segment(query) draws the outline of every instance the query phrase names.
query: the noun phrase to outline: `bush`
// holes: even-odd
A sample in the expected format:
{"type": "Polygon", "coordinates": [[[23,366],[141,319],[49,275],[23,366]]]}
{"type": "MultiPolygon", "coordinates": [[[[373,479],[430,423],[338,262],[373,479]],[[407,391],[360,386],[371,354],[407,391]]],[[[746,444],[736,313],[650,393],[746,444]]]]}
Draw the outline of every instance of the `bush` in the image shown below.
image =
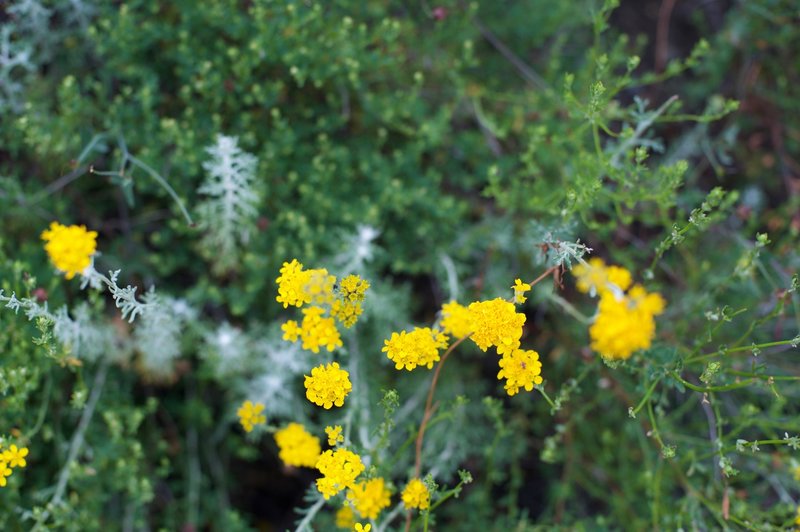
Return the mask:
{"type": "Polygon", "coordinates": [[[800,126],[797,121],[798,12],[792,2],[755,0],[722,7],[701,2],[641,2],[421,2],[125,2],[18,0],[0,8],[0,217],[0,347],[0,525],[5,529],[329,529],[371,524],[373,530],[785,529],[795,524],[800,474],[796,349],[800,341],[798,267],[800,126]]]}

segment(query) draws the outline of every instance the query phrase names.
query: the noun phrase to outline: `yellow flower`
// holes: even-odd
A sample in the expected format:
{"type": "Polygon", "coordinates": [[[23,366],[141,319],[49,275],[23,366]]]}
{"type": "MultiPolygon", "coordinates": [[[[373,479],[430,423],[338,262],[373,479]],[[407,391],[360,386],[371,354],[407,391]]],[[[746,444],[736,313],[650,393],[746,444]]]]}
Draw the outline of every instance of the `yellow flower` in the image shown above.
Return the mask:
{"type": "Polygon", "coordinates": [[[347,499],[354,507],[361,517],[373,520],[377,518],[379,514],[382,510],[390,505],[390,493],[383,478],[374,478],[367,481],[363,481],[353,486],[347,493],[347,499]]]}
{"type": "Polygon", "coordinates": [[[365,467],[357,454],[345,449],[338,449],[334,450],[328,450],[321,454],[316,464],[316,468],[322,473],[323,477],[316,480],[316,486],[326,500],[344,490],[353,486],[357,477],[364,471],[365,467]]]}
{"type": "Polygon", "coordinates": [[[495,346],[499,355],[511,352],[519,347],[522,333],[522,328],[526,320],[526,315],[517,312],[514,305],[500,298],[488,301],[474,302],[469,305],[470,319],[470,326],[473,332],[471,338],[481,350],[485,351],[491,346],[495,346]]]}
{"type": "Polygon", "coordinates": [[[266,422],[266,417],[262,413],[265,407],[262,403],[254,403],[248,400],[246,400],[237,411],[237,415],[244,430],[248,433],[252,431],[256,425],[263,424],[266,422]]]}
{"type": "Polygon", "coordinates": [[[3,487],[7,485],[7,479],[12,473],[12,469],[8,465],[6,461],[0,460],[0,487],[3,487]]]}
{"type": "Polygon", "coordinates": [[[338,407],[343,406],[344,400],[347,394],[353,389],[350,381],[348,372],[340,368],[338,362],[334,362],[327,365],[321,365],[312,369],[311,376],[305,376],[304,384],[306,389],[306,397],[312,402],[329,410],[334,405],[338,407]]]}
{"type": "Polygon", "coordinates": [[[542,384],[541,369],[541,364],[539,360],[539,354],[533,350],[524,350],[518,349],[512,352],[504,354],[499,363],[501,369],[497,376],[498,379],[506,378],[505,388],[509,396],[512,396],[519,392],[520,387],[524,387],[526,391],[532,391],[534,385],[542,384]]]}
{"type": "Polygon", "coordinates": [[[592,296],[598,294],[602,294],[611,290],[612,286],[618,288],[621,293],[629,288],[632,283],[632,277],[630,273],[627,269],[617,266],[606,266],[604,261],[599,258],[592,258],[585,264],[581,263],[572,268],[572,273],[577,279],[576,285],[579,291],[583,293],[588,293],[592,296]]]}
{"type": "Polygon", "coordinates": [[[345,505],[338,510],[335,515],[335,523],[338,528],[347,529],[349,530],[352,529],[355,523],[355,515],[352,508],[349,506],[345,505]]]}
{"type": "Polygon", "coordinates": [[[470,313],[467,308],[454,301],[452,301],[443,305],[441,310],[442,318],[440,323],[443,330],[454,338],[461,338],[471,333],[472,331],[470,323],[470,313]]]}
{"type": "Polygon", "coordinates": [[[655,332],[655,315],[662,313],[665,305],[663,298],[657,293],[649,294],[638,284],[626,295],[621,296],[610,291],[601,293],[597,317],[589,330],[592,348],[606,359],[627,359],[637,350],[650,348],[655,332]]]}
{"type": "Polygon", "coordinates": [[[8,463],[8,467],[14,468],[19,467],[24,468],[27,464],[25,457],[30,453],[27,447],[18,448],[16,445],[12,444],[9,448],[2,453],[2,460],[8,463]]]}
{"type": "Polygon", "coordinates": [[[280,270],[280,276],[275,280],[278,284],[278,292],[277,301],[283,303],[284,307],[293,306],[300,307],[307,303],[320,304],[331,303],[333,299],[333,289],[335,281],[335,276],[329,275],[326,269],[303,270],[303,264],[294,259],[290,263],[284,262],[280,270]]]}
{"type": "Polygon", "coordinates": [[[521,279],[515,279],[515,284],[511,287],[514,291],[514,303],[524,303],[528,300],[524,295],[526,292],[531,290],[530,284],[521,282],[521,279]]]}
{"type": "Polygon", "coordinates": [[[45,250],[56,268],[65,273],[65,279],[72,279],[75,275],[84,272],[91,264],[91,259],[96,250],[96,243],[97,233],[93,231],[88,231],[84,225],[77,225],[65,226],[57,222],[51,222],[49,229],[42,232],[41,237],[46,243],[45,250]]]}
{"type": "Polygon", "coordinates": [[[324,429],[328,438],[328,445],[333,446],[344,441],[344,437],[342,434],[342,428],[340,425],[328,426],[324,429]]]}
{"type": "Polygon", "coordinates": [[[387,357],[395,363],[395,368],[399,370],[404,368],[410,371],[418,366],[425,366],[430,370],[434,363],[440,360],[439,349],[446,348],[447,344],[447,336],[443,333],[426,327],[424,328],[416,328],[409,333],[405,331],[399,333],[393,332],[390,338],[386,340],[382,352],[387,352],[387,357]]]}
{"type": "Polygon", "coordinates": [[[283,339],[288,341],[293,342],[297,341],[302,333],[302,329],[298,325],[297,321],[293,320],[289,320],[280,327],[284,331],[283,339]]]}
{"type": "Polygon", "coordinates": [[[405,506],[410,509],[415,508],[422,510],[429,508],[430,502],[430,494],[427,487],[421,480],[414,478],[408,484],[402,492],[402,500],[405,506]]]}
{"type": "Polygon", "coordinates": [[[370,523],[365,524],[367,525],[363,525],[360,523],[356,523],[354,527],[354,532],[370,532],[372,527],[370,523]]]}
{"type": "Polygon", "coordinates": [[[288,424],[285,428],[277,431],[274,436],[279,449],[279,458],[287,465],[299,467],[314,467],[320,455],[321,447],[319,438],[307,432],[301,424],[292,422],[288,424]]]}
{"type": "MultiPolygon", "coordinates": [[[[328,317],[324,317],[324,309],[317,306],[313,306],[302,310],[304,317],[300,329],[300,336],[302,340],[302,347],[315,353],[319,353],[321,347],[324,347],[330,352],[343,345],[340,335],[333,318],[328,317]]],[[[291,326],[290,321],[283,325],[284,334],[284,338],[291,340],[292,336],[296,341],[296,322],[291,326]]]]}

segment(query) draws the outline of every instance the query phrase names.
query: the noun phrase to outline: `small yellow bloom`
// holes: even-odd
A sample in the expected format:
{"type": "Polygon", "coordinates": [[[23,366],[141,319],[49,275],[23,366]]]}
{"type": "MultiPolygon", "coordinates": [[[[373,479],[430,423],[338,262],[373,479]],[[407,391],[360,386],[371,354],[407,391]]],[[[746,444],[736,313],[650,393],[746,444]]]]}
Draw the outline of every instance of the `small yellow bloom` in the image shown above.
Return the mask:
{"type": "Polygon", "coordinates": [[[359,455],[342,448],[334,450],[328,450],[321,454],[315,467],[322,473],[323,477],[316,480],[317,488],[326,500],[345,489],[353,487],[356,478],[366,469],[359,455]]]}
{"type": "Polygon", "coordinates": [[[470,313],[467,308],[454,301],[443,304],[441,312],[442,316],[440,324],[445,333],[457,339],[466,336],[472,332],[470,321],[470,313]]]}
{"type": "Polygon", "coordinates": [[[530,284],[521,282],[521,279],[516,279],[515,284],[511,287],[514,291],[514,303],[525,303],[528,299],[523,295],[527,292],[531,290],[530,284]]]}
{"type": "MultiPolygon", "coordinates": [[[[334,319],[329,317],[324,317],[324,309],[317,306],[313,306],[302,310],[304,317],[300,329],[300,334],[303,349],[307,349],[315,353],[319,353],[321,347],[325,347],[330,352],[343,345],[338,329],[336,327],[334,319]]],[[[290,339],[292,338],[297,339],[296,332],[296,321],[293,326],[288,324],[283,324],[288,328],[284,328],[284,339],[290,339]]]]}
{"type": "Polygon", "coordinates": [[[420,480],[414,477],[408,484],[402,493],[402,500],[405,506],[410,509],[415,508],[422,510],[429,508],[430,504],[430,494],[426,485],[420,480]]]}
{"type": "Polygon", "coordinates": [[[345,397],[349,394],[352,389],[352,385],[349,379],[349,374],[346,370],[340,369],[339,365],[336,361],[327,365],[321,365],[312,369],[311,376],[305,376],[304,385],[306,389],[306,397],[312,402],[329,410],[333,406],[342,407],[345,397]]]}
{"type": "Polygon", "coordinates": [[[387,357],[395,363],[395,368],[399,370],[404,369],[410,371],[419,366],[425,366],[429,369],[433,368],[434,363],[440,360],[439,349],[446,348],[448,339],[444,333],[426,327],[424,328],[416,328],[410,332],[403,331],[399,333],[393,332],[390,338],[384,341],[385,345],[381,350],[387,353],[387,357]]]}
{"type": "Polygon", "coordinates": [[[20,448],[13,444],[9,448],[2,453],[2,460],[8,463],[8,466],[12,468],[20,467],[22,468],[26,467],[27,463],[25,459],[29,452],[28,448],[24,447],[20,448]]]}
{"type": "Polygon", "coordinates": [[[248,433],[252,431],[256,425],[263,424],[266,422],[266,418],[263,413],[265,406],[261,403],[254,403],[248,400],[246,400],[237,411],[237,415],[244,430],[248,433]]]}
{"type": "Polygon", "coordinates": [[[339,528],[350,530],[354,527],[355,521],[355,515],[353,510],[349,505],[345,505],[338,510],[335,515],[335,525],[339,528]]]}
{"type": "Polygon", "coordinates": [[[583,293],[588,293],[592,296],[606,292],[615,288],[619,292],[623,292],[629,288],[632,283],[632,277],[630,273],[627,269],[617,266],[607,266],[603,260],[597,257],[591,259],[585,264],[581,263],[572,268],[572,273],[577,279],[576,285],[579,291],[583,293]]]}
{"type": "Polygon", "coordinates": [[[534,385],[542,384],[543,380],[541,376],[541,363],[539,360],[539,354],[533,350],[525,350],[517,349],[510,353],[504,354],[499,363],[501,369],[497,376],[498,379],[506,378],[505,388],[509,396],[516,395],[522,386],[527,391],[532,391],[534,385]]]}
{"type": "Polygon", "coordinates": [[[485,351],[491,346],[496,346],[498,355],[502,355],[507,352],[511,352],[519,347],[526,316],[517,312],[514,305],[500,298],[488,301],[474,302],[469,305],[468,309],[470,313],[470,324],[473,334],[470,338],[476,343],[481,350],[485,351]]]}
{"type": "Polygon", "coordinates": [[[356,523],[354,527],[354,531],[357,532],[370,532],[371,530],[371,524],[367,523],[366,525],[362,525],[361,523],[356,523]]]}
{"type": "Polygon", "coordinates": [[[353,506],[361,517],[373,520],[378,518],[378,516],[382,510],[390,505],[390,497],[391,493],[387,487],[384,478],[374,478],[354,485],[347,493],[347,499],[353,506]]]}
{"type": "Polygon", "coordinates": [[[86,270],[91,264],[92,257],[96,251],[96,243],[97,233],[93,231],[88,231],[84,225],[75,225],[65,226],[55,221],[50,224],[50,228],[42,232],[41,237],[46,243],[45,250],[56,268],[65,273],[65,278],[70,279],[86,270]]]}
{"type": "Polygon", "coordinates": [[[340,425],[328,426],[324,429],[328,438],[328,445],[333,446],[344,441],[344,437],[342,433],[342,428],[340,425]]]}
{"type": "Polygon", "coordinates": [[[285,323],[280,326],[284,333],[282,338],[288,341],[293,342],[297,341],[302,333],[302,329],[298,325],[297,321],[293,320],[289,320],[285,323]]]}
{"type": "Polygon", "coordinates": [[[315,467],[321,452],[320,439],[307,432],[303,425],[294,422],[289,424],[284,428],[277,431],[274,436],[276,442],[279,448],[279,457],[286,465],[298,467],[315,467]]]}
{"type": "Polygon", "coordinates": [[[7,485],[7,479],[12,473],[12,469],[8,465],[6,461],[0,460],[0,487],[3,487],[7,485]]]}
{"type": "Polygon", "coordinates": [[[329,275],[326,269],[320,269],[304,270],[303,265],[295,259],[290,262],[284,262],[280,271],[280,275],[276,280],[278,287],[277,301],[283,304],[285,308],[292,306],[300,307],[305,304],[330,304],[334,298],[333,289],[335,281],[335,276],[329,275]]]}
{"type": "Polygon", "coordinates": [[[627,294],[619,295],[609,291],[601,292],[597,316],[589,330],[592,348],[606,359],[628,359],[635,351],[649,348],[655,335],[655,316],[663,312],[665,305],[663,298],[657,293],[649,294],[638,284],[627,294]]]}

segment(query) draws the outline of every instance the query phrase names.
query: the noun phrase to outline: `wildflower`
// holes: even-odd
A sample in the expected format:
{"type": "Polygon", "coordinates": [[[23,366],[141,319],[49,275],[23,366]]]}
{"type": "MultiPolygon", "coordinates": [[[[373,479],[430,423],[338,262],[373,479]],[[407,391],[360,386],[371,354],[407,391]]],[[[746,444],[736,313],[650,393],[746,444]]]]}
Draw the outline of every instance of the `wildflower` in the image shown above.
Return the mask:
{"type": "Polygon", "coordinates": [[[282,429],[277,431],[274,436],[279,449],[279,458],[287,465],[301,467],[314,467],[320,455],[321,447],[319,438],[307,432],[305,428],[301,424],[292,422],[282,429]]]}
{"type": "Polygon", "coordinates": [[[354,527],[354,531],[357,532],[370,532],[372,527],[373,526],[369,523],[365,524],[367,525],[363,525],[360,523],[356,523],[354,527]]]}
{"type": "Polygon", "coordinates": [[[582,263],[575,266],[572,270],[572,274],[576,277],[577,281],[576,285],[578,290],[583,293],[588,293],[592,296],[606,292],[615,288],[620,292],[623,292],[629,288],[632,283],[632,277],[630,273],[627,269],[617,266],[606,266],[604,261],[599,258],[592,258],[586,263],[582,263]]]}
{"type": "Polygon", "coordinates": [[[328,438],[328,445],[333,446],[344,441],[344,437],[342,434],[342,428],[340,425],[328,426],[324,429],[328,438]]]}
{"type": "Polygon", "coordinates": [[[395,368],[399,370],[404,368],[410,371],[418,366],[425,366],[430,370],[434,363],[440,360],[439,349],[446,348],[448,337],[442,332],[425,327],[426,328],[416,328],[409,333],[405,331],[399,333],[393,332],[390,339],[386,340],[382,352],[387,352],[387,357],[395,363],[395,368]]]}
{"type": "Polygon", "coordinates": [[[321,307],[314,306],[303,310],[304,317],[302,322],[301,329],[302,347],[315,353],[319,353],[320,347],[324,347],[330,352],[343,345],[339,332],[336,327],[333,318],[327,317],[323,317],[324,311],[321,307]]]}
{"type": "Polygon", "coordinates": [[[247,433],[251,432],[256,425],[263,424],[266,422],[266,417],[262,413],[265,407],[262,403],[254,403],[248,400],[247,399],[237,411],[237,415],[239,418],[241,424],[247,433]]]}
{"type": "Polygon", "coordinates": [[[589,330],[592,348],[602,356],[608,359],[627,359],[637,350],[649,348],[655,333],[655,323],[654,316],[663,312],[665,302],[658,293],[649,294],[638,284],[627,294],[619,295],[609,291],[601,293],[597,317],[589,330]]]}
{"type": "Polygon", "coordinates": [[[348,505],[344,505],[338,510],[335,515],[335,524],[338,528],[347,529],[349,530],[353,528],[355,523],[355,515],[352,508],[348,505]]]}
{"type": "Polygon", "coordinates": [[[2,453],[2,461],[7,462],[8,466],[12,468],[20,467],[22,468],[26,467],[27,463],[25,459],[29,452],[28,448],[24,447],[20,448],[12,444],[9,448],[2,453]]]}
{"type": "Polygon", "coordinates": [[[454,301],[443,304],[441,312],[442,318],[440,323],[444,332],[455,338],[461,338],[468,335],[472,332],[470,321],[470,313],[467,308],[454,301]]]}
{"type": "Polygon", "coordinates": [[[326,500],[347,488],[352,488],[357,477],[364,471],[365,467],[357,454],[345,449],[337,449],[335,450],[328,450],[321,454],[316,464],[316,468],[322,473],[323,477],[316,480],[317,487],[326,500]]]}
{"type": "Polygon", "coordinates": [[[302,332],[302,330],[298,325],[297,321],[293,320],[289,320],[280,327],[284,333],[282,338],[287,341],[294,342],[298,340],[302,332]]]}
{"type": "Polygon", "coordinates": [[[383,478],[374,478],[367,481],[363,481],[353,486],[347,493],[347,498],[362,518],[372,519],[376,519],[381,511],[390,505],[390,493],[383,478]]]}
{"type": "Polygon", "coordinates": [[[515,284],[511,287],[514,291],[514,303],[524,303],[527,301],[527,297],[523,295],[527,292],[531,290],[531,285],[527,283],[523,283],[520,279],[515,279],[515,284]]]}
{"type": "Polygon", "coordinates": [[[501,369],[497,376],[498,379],[506,378],[505,388],[509,396],[515,395],[522,386],[527,391],[531,391],[534,385],[542,384],[541,369],[541,363],[539,360],[539,354],[533,350],[525,350],[517,349],[510,353],[504,354],[499,363],[501,369]]]}
{"type": "Polygon", "coordinates": [[[421,480],[414,478],[408,484],[402,492],[402,500],[405,506],[410,509],[415,508],[422,510],[429,508],[430,504],[430,494],[427,487],[421,480]]]}
{"type": "Polygon", "coordinates": [[[361,304],[365,297],[365,293],[370,285],[368,281],[362,279],[357,275],[349,275],[340,282],[338,293],[339,298],[334,301],[331,307],[331,315],[337,319],[347,328],[351,327],[355,323],[362,312],[361,304]]]}
{"type": "Polygon", "coordinates": [[[473,302],[469,306],[471,328],[473,332],[471,338],[481,350],[485,351],[491,346],[497,347],[497,352],[501,355],[507,352],[511,352],[519,347],[522,329],[526,319],[525,314],[517,313],[513,304],[499,298],[489,301],[473,302]]]}
{"type": "Polygon", "coordinates": [[[302,305],[311,303],[316,304],[330,303],[333,299],[333,288],[335,281],[335,276],[329,275],[326,269],[303,270],[303,264],[294,259],[290,263],[284,262],[280,270],[280,276],[275,280],[278,284],[278,295],[275,299],[284,305],[284,309],[290,306],[302,307],[302,305]]]}
{"type": "Polygon", "coordinates": [[[329,410],[334,405],[338,407],[343,406],[344,400],[347,394],[353,389],[350,381],[348,372],[340,368],[338,362],[334,362],[327,365],[321,365],[312,369],[311,376],[305,376],[306,397],[312,402],[329,410]]]}
{"type": "Polygon", "coordinates": [[[96,244],[97,232],[88,230],[84,225],[75,225],[65,226],[55,221],[50,224],[49,228],[41,233],[41,238],[46,242],[45,250],[56,268],[65,273],[65,278],[70,279],[86,270],[91,264],[92,257],[96,250],[96,244]]]}
{"type": "Polygon", "coordinates": [[[0,487],[3,487],[7,485],[7,479],[12,473],[12,469],[8,465],[6,461],[0,459],[0,487]]]}

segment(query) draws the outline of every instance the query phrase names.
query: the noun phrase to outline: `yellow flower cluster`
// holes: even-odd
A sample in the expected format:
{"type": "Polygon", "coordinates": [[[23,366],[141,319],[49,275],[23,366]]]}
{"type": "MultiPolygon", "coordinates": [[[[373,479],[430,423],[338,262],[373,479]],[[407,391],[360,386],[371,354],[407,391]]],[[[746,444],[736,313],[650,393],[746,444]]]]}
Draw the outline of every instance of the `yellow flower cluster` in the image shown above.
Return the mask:
{"type": "Polygon", "coordinates": [[[468,335],[472,332],[471,325],[471,315],[469,310],[465,307],[454,301],[450,301],[449,303],[445,303],[442,307],[441,313],[442,317],[440,324],[445,333],[449,334],[454,338],[461,338],[468,335]]]}
{"type": "Polygon", "coordinates": [[[606,266],[602,259],[590,259],[586,265],[582,264],[573,268],[573,273],[577,278],[577,287],[582,292],[599,294],[600,298],[597,315],[589,330],[592,349],[608,360],[627,360],[635,351],[649,348],[655,335],[655,316],[662,313],[666,303],[659,293],[649,293],[639,284],[632,286],[632,274],[627,270],[618,266],[606,266]]]}
{"type": "Polygon", "coordinates": [[[619,293],[623,292],[631,286],[632,282],[632,277],[630,272],[626,269],[615,265],[607,266],[603,260],[599,258],[592,258],[586,263],[577,264],[572,270],[572,274],[576,277],[576,285],[578,290],[583,293],[588,293],[593,297],[598,294],[602,295],[607,292],[616,290],[619,293]]]}
{"type": "Polygon", "coordinates": [[[334,301],[331,308],[331,315],[340,321],[346,328],[350,328],[355,323],[362,312],[362,303],[365,297],[365,293],[370,285],[368,281],[362,279],[356,275],[349,275],[342,280],[339,286],[338,293],[339,298],[334,301]]]}
{"type": "Polygon", "coordinates": [[[471,338],[481,350],[485,351],[491,346],[495,346],[499,355],[511,352],[519,347],[522,333],[522,328],[526,320],[526,315],[517,312],[513,304],[500,298],[487,301],[473,302],[469,306],[471,328],[473,332],[471,338]]]}
{"type": "Polygon", "coordinates": [[[541,363],[539,360],[539,354],[533,350],[528,350],[516,349],[510,353],[504,354],[499,363],[501,369],[497,376],[498,379],[506,378],[505,388],[509,396],[515,395],[522,386],[527,391],[532,391],[534,385],[542,384],[543,380],[541,376],[541,363]]]}
{"type": "Polygon", "coordinates": [[[410,371],[419,366],[425,366],[430,370],[434,363],[440,360],[439,350],[447,347],[448,338],[444,333],[426,327],[424,328],[416,328],[410,332],[403,331],[399,333],[393,332],[390,338],[386,340],[382,352],[387,352],[387,357],[395,363],[395,368],[400,370],[405,368],[410,371]]]}
{"type": "Polygon", "coordinates": [[[344,437],[342,434],[342,428],[340,425],[328,426],[324,429],[328,438],[328,445],[333,446],[344,441],[344,437]]]}
{"type": "Polygon", "coordinates": [[[355,515],[353,509],[349,505],[345,505],[338,510],[335,515],[335,525],[339,528],[345,529],[352,530],[355,523],[355,515]]]}
{"type": "Polygon", "coordinates": [[[254,403],[248,400],[246,400],[237,411],[237,415],[244,430],[248,433],[252,431],[256,425],[263,424],[266,422],[266,418],[263,413],[265,406],[261,403],[254,403]]]}
{"type": "Polygon", "coordinates": [[[275,433],[275,440],[279,448],[279,457],[286,465],[301,467],[315,467],[321,452],[320,439],[307,432],[301,424],[293,422],[275,433]]]}
{"type": "Polygon", "coordinates": [[[313,306],[302,310],[304,317],[300,326],[293,320],[289,320],[281,326],[284,332],[283,339],[293,342],[302,339],[302,347],[315,353],[319,353],[320,347],[324,347],[330,352],[343,345],[340,335],[333,318],[324,316],[325,311],[322,307],[313,306]]]}
{"type": "Polygon", "coordinates": [[[323,477],[316,480],[317,488],[326,500],[342,491],[355,485],[356,478],[364,471],[365,467],[358,455],[346,449],[337,449],[335,450],[328,450],[321,454],[316,464],[316,468],[322,473],[323,477]]]}
{"type": "Polygon", "coordinates": [[[354,527],[354,532],[371,532],[373,526],[369,523],[366,524],[356,523],[354,527]]]}
{"type": "Polygon", "coordinates": [[[334,362],[327,365],[321,365],[312,369],[311,376],[305,376],[304,384],[306,389],[306,397],[312,402],[329,410],[334,405],[338,407],[343,406],[344,400],[347,394],[353,389],[350,381],[348,372],[340,368],[338,362],[334,362]]]}
{"type": "Polygon", "coordinates": [[[301,307],[306,304],[313,305],[302,310],[304,317],[301,323],[291,319],[282,325],[284,339],[293,342],[302,339],[302,347],[317,354],[322,346],[330,352],[343,345],[339,331],[336,326],[336,319],[348,328],[355,324],[362,311],[361,305],[365,297],[365,293],[370,284],[355,274],[345,277],[336,289],[336,277],[329,274],[326,269],[316,269],[306,270],[301,263],[294,259],[290,262],[284,262],[277,279],[278,291],[277,301],[283,304],[285,309],[289,306],[301,307]]]}
{"type": "Polygon", "coordinates": [[[359,514],[361,518],[376,519],[381,511],[390,505],[390,498],[391,494],[383,478],[378,477],[365,481],[360,482],[348,490],[347,499],[359,514]]]}
{"type": "Polygon", "coordinates": [[[405,506],[410,509],[415,508],[422,510],[429,508],[430,504],[430,494],[426,485],[421,480],[414,478],[406,486],[402,493],[402,500],[405,506]]]}
{"type": "Polygon", "coordinates": [[[42,232],[41,237],[46,243],[45,250],[56,268],[65,273],[65,278],[70,279],[86,270],[91,264],[91,259],[96,251],[96,244],[97,232],[88,230],[84,225],[75,225],[65,226],[55,221],[50,224],[49,229],[42,232]]]}
{"type": "Polygon", "coordinates": [[[28,448],[22,447],[12,444],[6,449],[0,448],[0,487],[5,487],[7,484],[7,477],[11,476],[14,468],[25,468],[27,464],[25,457],[29,454],[28,448]]]}

